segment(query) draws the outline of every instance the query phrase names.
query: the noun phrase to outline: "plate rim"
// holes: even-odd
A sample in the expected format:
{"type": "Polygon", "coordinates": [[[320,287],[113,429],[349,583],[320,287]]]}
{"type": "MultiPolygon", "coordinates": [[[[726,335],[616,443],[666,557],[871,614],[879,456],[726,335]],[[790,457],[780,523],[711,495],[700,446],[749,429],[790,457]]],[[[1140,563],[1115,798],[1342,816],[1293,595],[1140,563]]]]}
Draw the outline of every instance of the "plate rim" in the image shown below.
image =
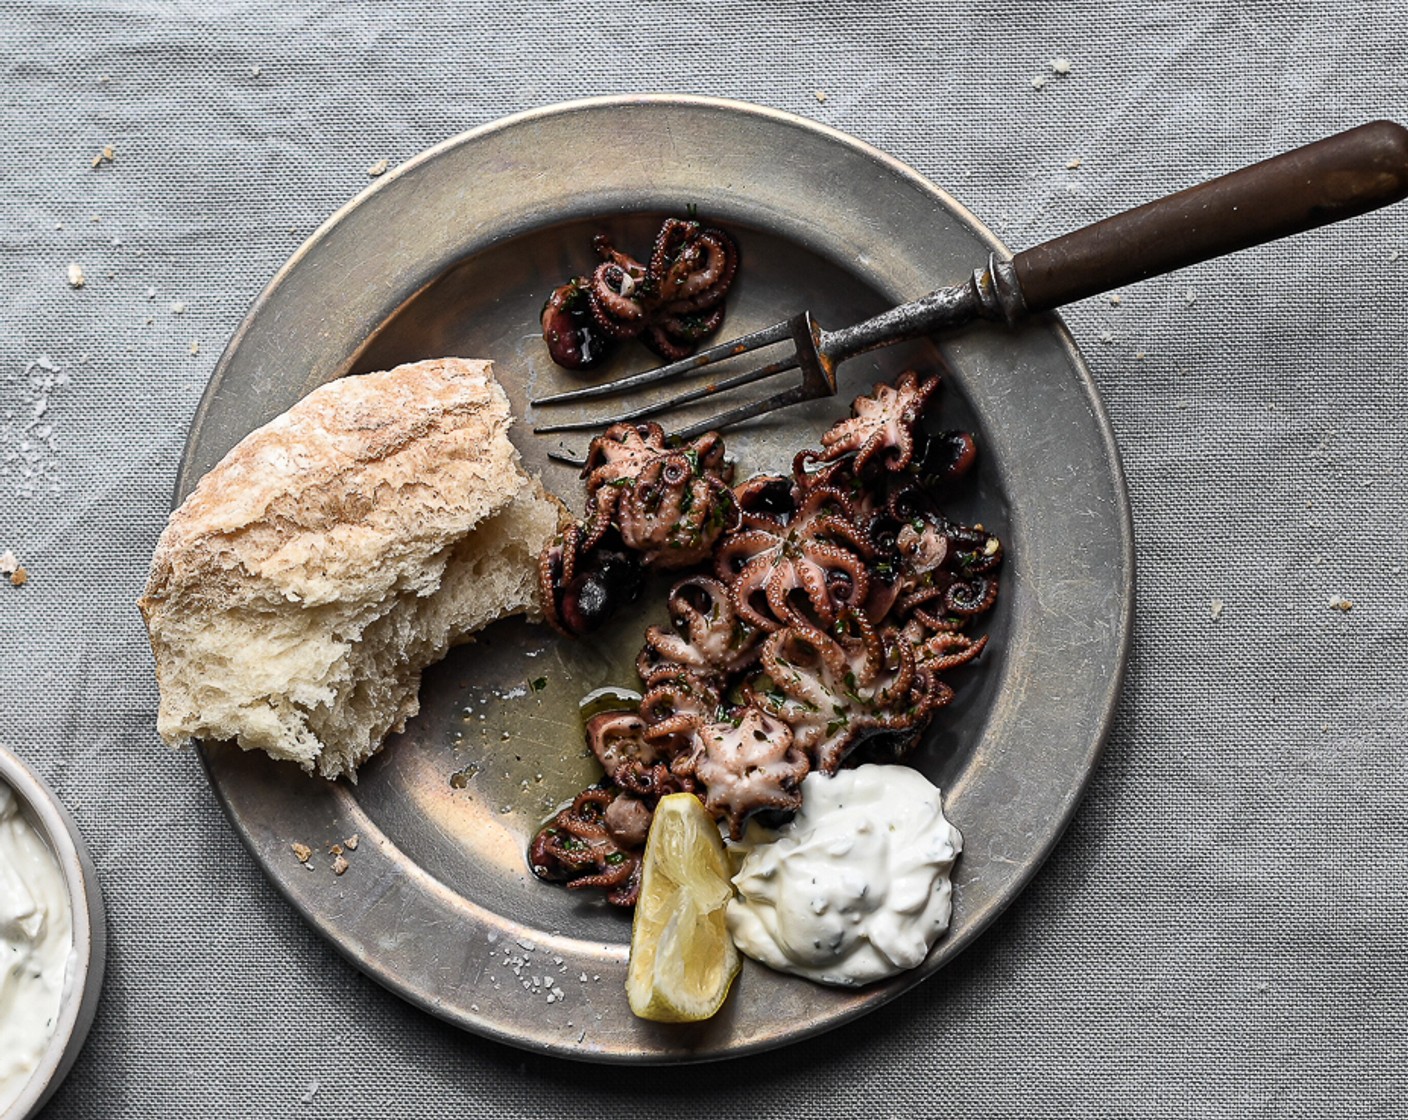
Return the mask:
{"type": "MultiPolygon", "coordinates": [[[[435,144],[390,171],[338,208],[298,247],[255,298],[223,350],[192,417],[177,472],[171,505],[176,508],[198,481],[196,451],[209,414],[251,328],[307,258],[367,202],[446,153],[537,120],[585,111],[645,106],[692,107],[759,118],[783,126],[808,131],[874,161],[930,196],[1003,260],[1012,256],[1003,242],[965,206],[912,167],[848,133],[786,111],[734,99],[669,93],[642,93],[588,97],[536,107],[490,121],[435,144]]],[[[1114,626],[1116,655],[1098,706],[1099,720],[1077,779],[1061,803],[1061,812],[1044,843],[1034,850],[1008,893],[975,927],[944,940],[953,947],[946,963],[970,947],[1025,890],[1064,836],[1087,792],[1115,722],[1132,646],[1137,574],[1132,510],[1118,443],[1092,374],[1064,321],[1054,312],[1033,318],[1032,324],[1048,331],[1071,366],[1099,438],[1100,457],[1109,473],[1116,501],[1117,554],[1124,577],[1118,618],[1114,626]]],[[[933,974],[921,968],[908,984],[887,984],[869,999],[844,1010],[819,1025],[810,1024],[789,1034],[696,1055],[598,1052],[513,1036],[490,1024],[451,1014],[370,958],[356,956],[339,937],[333,924],[305,906],[260,856],[221,783],[213,773],[210,752],[202,746],[198,752],[209,782],[231,825],[267,881],[345,959],[365,975],[408,1002],[457,1027],[501,1043],[539,1053],[587,1062],[673,1064],[725,1060],[780,1047],[841,1027],[885,1005],[933,974]]]]}

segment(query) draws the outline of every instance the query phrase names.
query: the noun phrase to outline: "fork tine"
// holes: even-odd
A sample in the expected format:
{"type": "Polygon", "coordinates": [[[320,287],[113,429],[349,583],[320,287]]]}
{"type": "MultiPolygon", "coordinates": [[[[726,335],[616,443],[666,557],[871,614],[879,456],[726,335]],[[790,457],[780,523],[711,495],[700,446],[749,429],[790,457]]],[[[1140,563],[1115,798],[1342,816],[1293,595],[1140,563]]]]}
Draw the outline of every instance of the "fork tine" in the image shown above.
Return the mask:
{"type": "Polygon", "coordinates": [[[546,425],[535,424],[533,430],[538,434],[599,429],[618,423],[645,418],[723,392],[764,379],[796,367],[798,363],[795,354],[742,374],[720,380],[661,401],[646,405],[614,416],[546,425]]]}
{"type": "Polygon", "coordinates": [[[536,406],[588,399],[616,394],[621,391],[659,382],[686,374],[723,359],[740,355],[759,348],[792,339],[791,321],[783,321],[769,327],[707,349],[677,362],[612,381],[531,400],[530,404],[536,406]]]}
{"type": "MultiPolygon", "coordinates": [[[[710,431],[716,431],[789,405],[822,396],[807,381],[769,397],[743,405],[670,432],[669,439],[689,440],[710,431]]],[[[560,448],[546,452],[549,458],[570,466],[585,468],[586,455],[575,456],[560,448]]],[[[600,427],[603,421],[595,421],[588,424],[572,425],[572,431],[600,427]]]]}

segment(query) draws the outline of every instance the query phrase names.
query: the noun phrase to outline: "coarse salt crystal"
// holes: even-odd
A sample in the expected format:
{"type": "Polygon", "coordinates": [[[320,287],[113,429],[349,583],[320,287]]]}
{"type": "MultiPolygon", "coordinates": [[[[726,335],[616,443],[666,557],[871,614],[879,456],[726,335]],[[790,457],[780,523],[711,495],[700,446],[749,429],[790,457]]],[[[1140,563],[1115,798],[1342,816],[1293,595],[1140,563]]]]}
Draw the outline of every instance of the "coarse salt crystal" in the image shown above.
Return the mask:
{"type": "Polygon", "coordinates": [[[171,313],[176,315],[180,315],[184,313],[186,309],[184,302],[177,301],[173,301],[169,306],[171,313]]]}
{"type": "Polygon", "coordinates": [[[1039,90],[1045,87],[1047,80],[1044,75],[1036,75],[1031,79],[1031,83],[1032,88],[1039,90]]]}
{"type": "Polygon", "coordinates": [[[1215,621],[1220,620],[1224,610],[1225,604],[1220,598],[1213,598],[1209,605],[1210,617],[1215,621]]]}
{"type": "Polygon", "coordinates": [[[1059,57],[1052,60],[1050,64],[1052,71],[1059,75],[1065,76],[1070,74],[1072,70],[1072,64],[1070,60],[1063,57],[1059,57]]]}

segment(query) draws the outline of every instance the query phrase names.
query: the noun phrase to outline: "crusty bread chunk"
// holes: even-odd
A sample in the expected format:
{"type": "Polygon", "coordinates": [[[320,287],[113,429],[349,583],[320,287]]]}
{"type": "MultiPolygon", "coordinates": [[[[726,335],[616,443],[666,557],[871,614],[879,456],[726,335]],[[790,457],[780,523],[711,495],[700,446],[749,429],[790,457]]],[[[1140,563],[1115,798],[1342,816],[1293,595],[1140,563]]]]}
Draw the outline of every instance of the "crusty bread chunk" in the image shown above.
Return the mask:
{"type": "Polygon", "coordinates": [[[535,610],[535,561],[566,512],[522,467],[508,437],[511,407],[488,362],[445,358],[337,380],[320,388],[242,441],[206,476],[171,518],[158,543],[140,608],[148,626],[160,690],[158,732],[173,747],[197,739],[234,741],[330,778],[350,774],[417,711],[421,671],[485,625],[501,617],[535,610]]]}

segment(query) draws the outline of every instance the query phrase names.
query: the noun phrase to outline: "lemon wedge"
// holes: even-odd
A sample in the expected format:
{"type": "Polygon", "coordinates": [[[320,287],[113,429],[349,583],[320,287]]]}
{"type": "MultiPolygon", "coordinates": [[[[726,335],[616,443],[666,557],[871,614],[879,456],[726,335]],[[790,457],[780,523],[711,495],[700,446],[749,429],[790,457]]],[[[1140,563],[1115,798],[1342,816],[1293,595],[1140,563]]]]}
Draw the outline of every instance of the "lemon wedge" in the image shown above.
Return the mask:
{"type": "Polygon", "coordinates": [[[626,987],[632,1013],[641,1018],[661,1022],[693,1022],[710,1018],[720,1008],[740,967],[740,955],[729,934],[725,918],[726,906],[733,893],[729,868],[719,829],[697,797],[686,792],[662,797],[655,810],[641,867],[641,889],[635,912],[626,987]]]}

